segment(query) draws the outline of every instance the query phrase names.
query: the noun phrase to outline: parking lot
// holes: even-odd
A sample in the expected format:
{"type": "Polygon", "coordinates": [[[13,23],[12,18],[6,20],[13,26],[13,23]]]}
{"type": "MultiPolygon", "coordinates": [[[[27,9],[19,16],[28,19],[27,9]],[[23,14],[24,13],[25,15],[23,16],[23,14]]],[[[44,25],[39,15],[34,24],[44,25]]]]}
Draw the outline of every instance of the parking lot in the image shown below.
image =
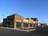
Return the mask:
{"type": "Polygon", "coordinates": [[[0,28],[0,36],[48,36],[48,34],[41,33],[31,32],[20,31],[16,30],[8,29],[0,28]]]}

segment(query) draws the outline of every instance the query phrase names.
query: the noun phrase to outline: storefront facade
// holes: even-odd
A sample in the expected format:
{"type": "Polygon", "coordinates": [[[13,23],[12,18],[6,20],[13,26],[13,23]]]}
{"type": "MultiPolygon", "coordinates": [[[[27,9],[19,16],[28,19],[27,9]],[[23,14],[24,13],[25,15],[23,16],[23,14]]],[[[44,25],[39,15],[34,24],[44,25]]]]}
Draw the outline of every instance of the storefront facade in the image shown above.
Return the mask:
{"type": "Polygon", "coordinates": [[[36,28],[38,24],[38,19],[35,19],[36,18],[33,19],[29,18],[28,19],[21,16],[17,14],[15,14],[8,16],[8,17],[3,19],[3,27],[7,27],[14,28],[24,28],[22,29],[27,28],[36,28]],[[34,22],[34,19],[36,20],[34,22]]]}

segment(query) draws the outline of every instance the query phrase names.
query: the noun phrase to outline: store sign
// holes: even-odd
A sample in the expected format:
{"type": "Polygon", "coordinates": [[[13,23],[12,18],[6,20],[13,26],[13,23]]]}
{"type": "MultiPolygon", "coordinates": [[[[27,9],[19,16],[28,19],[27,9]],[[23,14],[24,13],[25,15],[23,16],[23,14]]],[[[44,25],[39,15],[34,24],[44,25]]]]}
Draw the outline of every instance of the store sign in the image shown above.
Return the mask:
{"type": "Polygon", "coordinates": [[[16,20],[17,22],[21,22],[21,20],[16,20]]]}
{"type": "Polygon", "coordinates": [[[23,22],[28,22],[28,20],[23,20],[23,22]]]}
{"type": "Polygon", "coordinates": [[[35,21],[32,22],[35,23],[35,21]]]}

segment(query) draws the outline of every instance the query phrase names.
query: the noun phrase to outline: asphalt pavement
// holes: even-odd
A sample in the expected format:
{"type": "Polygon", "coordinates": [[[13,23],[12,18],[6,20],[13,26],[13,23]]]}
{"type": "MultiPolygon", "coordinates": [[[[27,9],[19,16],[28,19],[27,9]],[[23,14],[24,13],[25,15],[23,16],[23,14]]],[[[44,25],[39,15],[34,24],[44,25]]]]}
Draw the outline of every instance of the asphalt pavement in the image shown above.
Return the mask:
{"type": "Polygon", "coordinates": [[[33,32],[28,32],[15,30],[7,29],[0,28],[0,36],[48,36],[48,34],[41,33],[33,32]]]}

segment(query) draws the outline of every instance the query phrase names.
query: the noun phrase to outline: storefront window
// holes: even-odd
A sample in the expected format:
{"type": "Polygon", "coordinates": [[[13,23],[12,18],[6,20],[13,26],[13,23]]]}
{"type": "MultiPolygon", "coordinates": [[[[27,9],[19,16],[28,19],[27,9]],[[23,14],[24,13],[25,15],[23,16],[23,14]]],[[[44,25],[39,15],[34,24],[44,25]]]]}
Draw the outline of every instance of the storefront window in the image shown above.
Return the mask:
{"type": "Polygon", "coordinates": [[[30,22],[30,27],[32,27],[32,24],[30,22]]]}
{"type": "Polygon", "coordinates": [[[24,27],[28,27],[28,23],[24,23],[24,27]]]}
{"type": "Polygon", "coordinates": [[[34,26],[35,28],[35,23],[34,26]]]}
{"type": "Polygon", "coordinates": [[[21,22],[16,22],[17,29],[18,28],[22,27],[21,26],[21,22]]]}

